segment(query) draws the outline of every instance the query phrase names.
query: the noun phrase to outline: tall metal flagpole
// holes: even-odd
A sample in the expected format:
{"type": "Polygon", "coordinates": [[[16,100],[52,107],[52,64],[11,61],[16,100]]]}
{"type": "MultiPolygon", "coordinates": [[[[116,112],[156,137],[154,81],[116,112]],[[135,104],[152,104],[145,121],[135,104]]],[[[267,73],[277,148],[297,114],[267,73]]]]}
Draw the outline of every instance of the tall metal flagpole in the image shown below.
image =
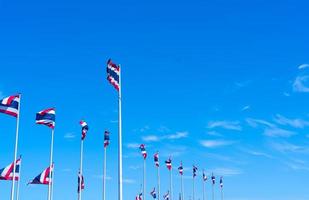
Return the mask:
{"type": "Polygon", "coordinates": [[[106,148],[108,147],[104,147],[104,154],[103,169],[103,200],[105,200],[106,196],[106,154],[107,156],[106,150],[107,152],[106,148]]]}
{"type": "Polygon", "coordinates": [[[146,192],[145,194],[146,190],[145,187],[146,189],[146,160],[144,157],[143,171],[143,193],[144,197],[143,195],[143,200],[146,200],[146,192]]]}
{"type": "Polygon", "coordinates": [[[212,200],[214,200],[214,184],[212,184],[212,200]]]}
{"type": "Polygon", "coordinates": [[[172,187],[172,169],[171,167],[170,174],[170,200],[173,200],[173,196],[172,187]]]}
{"type": "Polygon", "coordinates": [[[83,169],[83,139],[81,139],[81,143],[80,154],[80,176],[81,176],[79,180],[79,187],[78,200],[82,200],[82,191],[81,187],[82,189],[82,185],[83,169]]]}
{"type": "Polygon", "coordinates": [[[183,179],[183,175],[181,175],[181,199],[184,200],[184,192],[183,179]]]}
{"type": "Polygon", "coordinates": [[[16,168],[16,163],[18,147],[19,128],[20,109],[21,105],[21,94],[19,94],[19,102],[18,113],[16,119],[16,132],[15,143],[14,156],[13,173],[12,185],[11,192],[11,200],[14,200],[15,185],[15,181],[16,173],[15,174],[16,168]]]}
{"type": "Polygon", "coordinates": [[[192,197],[194,197],[191,199],[195,200],[195,185],[194,181],[195,183],[194,176],[193,174],[192,184],[194,185],[192,185],[193,187],[192,186],[193,191],[192,195],[193,193],[192,197]]]}
{"type": "Polygon", "coordinates": [[[221,186],[221,200],[223,200],[223,188],[221,186]]]}
{"type": "Polygon", "coordinates": [[[19,173],[19,177],[18,181],[17,188],[16,200],[19,200],[19,196],[20,186],[21,173],[22,159],[21,161],[22,156],[20,154],[20,158],[19,173]]]}
{"type": "Polygon", "coordinates": [[[53,169],[54,171],[53,166],[53,151],[54,135],[54,128],[52,128],[51,144],[50,151],[50,169],[52,173],[50,173],[50,180],[48,186],[48,200],[51,200],[52,195],[51,194],[51,184],[53,181],[53,169]]]}
{"type": "Polygon", "coordinates": [[[123,199],[122,192],[123,189],[122,184],[123,184],[122,177],[122,114],[121,103],[122,99],[121,94],[122,89],[121,82],[121,68],[119,64],[119,89],[118,106],[119,111],[118,120],[119,126],[118,149],[118,182],[119,186],[118,190],[119,200],[121,200],[123,199]]]}
{"type": "Polygon", "coordinates": [[[52,171],[51,175],[52,173],[52,177],[51,190],[51,199],[53,199],[54,183],[54,169],[55,167],[53,162],[52,167],[52,171]]]}
{"type": "Polygon", "coordinates": [[[157,178],[158,184],[157,182],[158,186],[158,198],[157,196],[158,200],[160,200],[160,177],[159,166],[157,166],[157,178]]]}
{"type": "MultiPolygon", "coordinates": [[[[205,200],[205,181],[203,176],[202,188],[203,200],[205,200]]],[[[203,173],[204,175],[204,170],[203,173]]]]}

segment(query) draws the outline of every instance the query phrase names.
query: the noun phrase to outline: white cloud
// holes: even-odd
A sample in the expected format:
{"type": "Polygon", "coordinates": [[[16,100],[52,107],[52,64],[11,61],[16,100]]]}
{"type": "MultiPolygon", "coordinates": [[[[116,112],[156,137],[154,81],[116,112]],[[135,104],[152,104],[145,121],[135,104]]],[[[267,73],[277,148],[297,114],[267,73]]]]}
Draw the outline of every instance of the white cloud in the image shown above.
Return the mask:
{"type": "Polygon", "coordinates": [[[185,132],[176,132],[175,134],[167,135],[166,134],[165,138],[169,139],[173,139],[171,140],[175,139],[186,138],[188,136],[188,132],[184,131],[185,132]]]}
{"type": "Polygon", "coordinates": [[[256,127],[260,124],[260,125],[264,125],[270,127],[276,127],[276,125],[269,122],[265,120],[255,119],[250,118],[246,119],[246,120],[249,125],[250,126],[255,128],[256,127]]]}
{"type": "Polygon", "coordinates": [[[286,92],[284,92],[283,95],[287,97],[290,97],[291,96],[290,93],[286,92]]]}
{"type": "Polygon", "coordinates": [[[289,119],[281,115],[277,114],[275,120],[277,123],[283,125],[287,125],[291,126],[295,128],[304,128],[304,127],[309,125],[309,121],[306,121],[302,119],[289,119]]]}
{"type": "Polygon", "coordinates": [[[272,156],[266,153],[258,151],[250,150],[246,150],[247,153],[254,156],[260,156],[268,158],[272,158],[272,156]]]}
{"type": "Polygon", "coordinates": [[[154,135],[150,135],[146,136],[143,136],[142,139],[143,141],[148,142],[156,142],[160,140],[160,138],[158,136],[154,135]]]}
{"type": "Polygon", "coordinates": [[[136,143],[129,143],[125,146],[127,146],[127,148],[135,149],[139,148],[140,144],[136,143]]]}
{"type": "Polygon", "coordinates": [[[210,129],[217,128],[221,128],[230,130],[234,130],[241,131],[242,129],[242,127],[241,127],[239,122],[237,121],[210,121],[208,124],[208,128],[210,129]]]}
{"type": "Polygon", "coordinates": [[[305,76],[297,76],[293,84],[293,90],[296,92],[302,92],[306,93],[309,92],[309,87],[307,85],[307,81],[308,83],[309,76],[303,75],[305,76]]]}
{"type": "Polygon", "coordinates": [[[282,153],[309,153],[309,149],[307,147],[301,146],[286,142],[282,142],[278,143],[277,141],[277,143],[273,142],[274,143],[270,143],[270,147],[277,151],[281,152],[282,153]]]}
{"type": "Polygon", "coordinates": [[[242,109],[242,111],[245,111],[250,109],[251,108],[250,105],[246,105],[248,106],[244,106],[242,109]]]}
{"type": "Polygon", "coordinates": [[[264,135],[272,137],[289,137],[296,134],[295,132],[279,128],[275,127],[276,128],[266,128],[264,132],[264,135]]]}
{"type": "Polygon", "coordinates": [[[203,140],[199,142],[201,143],[200,144],[205,147],[209,148],[213,148],[225,146],[230,145],[236,142],[232,141],[220,140],[203,140]]]}
{"type": "Polygon", "coordinates": [[[73,139],[77,136],[73,133],[66,133],[64,136],[65,139],[73,139]]]}
{"type": "Polygon", "coordinates": [[[216,177],[216,175],[221,176],[231,176],[238,175],[243,173],[240,169],[224,168],[214,168],[216,169],[208,170],[209,171],[213,172],[216,177]]]}
{"type": "Polygon", "coordinates": [[[211,136],[216,136],[220,137],[223,135],[215,131],[210,131],[206,133],[211,136]]]}
{"type": "Polygon", "coordinates": [[[309,64],[303,64],[299,65],[298,69],[304,69],[309,67],[309,64]]]}

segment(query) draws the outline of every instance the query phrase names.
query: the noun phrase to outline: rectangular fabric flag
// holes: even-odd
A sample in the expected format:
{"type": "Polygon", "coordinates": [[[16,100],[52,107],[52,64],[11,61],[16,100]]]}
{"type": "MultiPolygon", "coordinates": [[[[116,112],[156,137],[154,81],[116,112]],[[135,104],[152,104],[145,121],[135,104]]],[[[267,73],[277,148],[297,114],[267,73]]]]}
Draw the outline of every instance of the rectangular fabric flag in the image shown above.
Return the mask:
{"type": "Polygon", "coordinates": [[[203,170],[203,181],[206,181],[207,180],[207,176],[203,170]]]}
{"type": "Polygon", "coordinates": [[[154,198],[152,199],[156,199],[156,192],[154,187],[153,189],[150,194],[152,194],[150,195],[154,198]]]}
{"type": "Polygon", "coordinates": [[[142,155],[145,160],[147,157],[147,153],[145,147],[144,143],[143,145],[142,143],[139,148],[140,148],[141,152],[142,155]]]}
{"type": "Polygon", "coordinates": [[[53,169],[53,167],[54,166],[46,168],[42,173],[41,173],[37,176],[31,181],[27,184],[39,184],[48,185],[51,181],[51,177],[53,169]]]}
{"type": "Polygon", "coordinates": [[[164,200],[169,200],[169,190],[167,193],[163,195],[164,200]]]}
{"type": "MultiPolygon", "coordinates": [[[[13,180],[13,178],[14,162],[12,163],[6,167],[2,169],[0,169],[0,180],[13,180]]],[[[15,175],[15,181],[19,180],[20,176],[19,177],[20,172],[21,158],[20,158],[16,160],[15,175]]]]}
{"type": "Polygon", "coordinates": [[[84,179],[83,175],[79,174],[81,173],[79,171],[78,178],[78,191],[77,189],[78,193],[80,193],[80,189],[83,190],[85,186],[84,183],[84,179]]]}
{"type": "Polygon", "coordinates": [[[20,95],[14,95],[5,98],[1,100],[0,101],[0,113],[8,114],[9,115],[14,117],[18,117],[18,113],[20,100],[20,95]]]}
{"type": "Polygon", "coordinates": [[[220,177],[220,187],[223,188],[223,177],[220,177]]]}
{"type": "Polygon", "coordinates": [[[120,67],[114,63],[113,63],[111,59],[109,59],[107,63],[107,79],[114,87],[118,92],[120,88],[119,78],[120,76],[120,67]]]}
{"type": "Polygon", "coordinates": [[[82,128],[82,135],[81,139],[84,140],[89,129],[88,125],[85,121],[81,120],[80,123],[80,124],[82,128]]]}
{"type": "Polygon", "coordinates": [[[40,124],[48,126],[50,128],[54,129],[55,127],[55,109],[53,108],[48,108],[50,109],[46,109],[37,113],[36,116],[36,124],[40,124]]]}
{"type": "Polygon", "coordinates": [[[193,165],[193,178],[196,177],[198,168],[197,167],[193,165]]]}
{"type": "Polygon", "coordinates": [[[183,175],[183,170],[182,161],[180,165],[178,168],[179,174],[182,175],[183,175]]]}
{"type": "Polygon", "coordinates": [[[104,133],[104,148],[105,148],[109,145],[110,141],[109,133],[110,135],[109,131],[106,130],[104,133]]]}
{"type": "Polygon", "coordinates": [[[172,168],[172,161],[170,157],[169,159],[165,161],[166,165],[166,166],[168,169],[169,170],[173,169],[172,168]]]}
{"type": "Polygon", "coordinates": [[[212,183],[214,186],[215,182],[215,177],[212,172],[212,183]]]}
{"type": "Polygon", "coordinates": [[[159,167],[159,153],[158,152],[154,154],[154,162],[156,167],[159,167]]]}

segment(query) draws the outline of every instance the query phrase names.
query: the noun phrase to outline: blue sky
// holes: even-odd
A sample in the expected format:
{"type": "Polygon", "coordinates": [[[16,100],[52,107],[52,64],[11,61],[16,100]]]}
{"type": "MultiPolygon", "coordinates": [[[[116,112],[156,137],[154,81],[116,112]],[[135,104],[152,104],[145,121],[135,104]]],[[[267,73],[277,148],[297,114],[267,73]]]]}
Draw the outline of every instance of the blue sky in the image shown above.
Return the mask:
{"type": "MultiPolygon", "coordinates": [[[[84,1],[60,0],[48,1],[10,1],[0,0],[0,63],[2,74],[0,85],[1,97],[22,92],[19,153],[23,155],[21,199],[39,200],[47,197],[47,186],[24,186],[28,181],[48,166],[49,156],[50,130],[46,127],[34,124],[35,113],[49,107],[56,107],[55,152],[55,180],[54,199],[77,199],[77,173],[79,161],[80,128],[78,121],[85,118],[90,127],[85,143],[84,166],[85,184],[84,199],[101,199],[102,188],[103,133],[106,128],[111,131],[111,144],[108,150],[108,168],[107,199],[117,199],[117,94],[105,79],[105,67],[107,59],[111,58],[122,65],[123,87],[123,110],[124,200],[132,200],[140,189],[142,174],[142,159],[137,145],[145,142],[149,157],[147,161],[147,191],[151,191],[156,183],[152,154],[159,149],[162,163],[171,154],[175,169],[182,160],[185,168],[185,197],[189,200],[191,193],[191,182],[192,164],[198,165],[200,178],[202,169],[225,177],[225,200],[304,200],[309,198],[306,186],[309,178],[309,113],[307,107],[309,101],[308,14],[308,2],[304,1],[223,0],[211,1],[194,0],[190,1],[102,1],[94,0],[84,1]]],[[[12,162],[15,127],[15,118],[0,114],[0,168],[12,162]]],[[[9,198],[11,183],[1,181],[0,186],[1,197],[9,198]]],[[[162,192],[168,190],[168,171],[162,166],[162,192]]],[[[179,176],[174,169],[174,196],[179,192],[179,176]]],[[[196,181],[196,199],[201,198],[201,178],[196,181]]],[[[219,185],[215,193],[219,196],[219,185]]],[[[210,191],[209,181],[206,190],[210,191]]]]}

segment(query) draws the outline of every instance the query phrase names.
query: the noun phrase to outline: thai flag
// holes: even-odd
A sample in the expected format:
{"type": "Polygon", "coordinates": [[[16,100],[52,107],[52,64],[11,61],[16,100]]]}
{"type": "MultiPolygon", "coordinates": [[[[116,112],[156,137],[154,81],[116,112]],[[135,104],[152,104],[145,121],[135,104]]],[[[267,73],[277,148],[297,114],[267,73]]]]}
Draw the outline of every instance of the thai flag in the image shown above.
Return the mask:
{"type": "Polygon", "coordinates": [[[223,188],[223,177],[220,177],[220,187],[223,188]]]}
{"type": "Polygon", "coordinates": [[[106,130],[104,133],[104,148],[105,148],[109,145],[110,141],[109,133],[110,135],[109,131],[106,130]]]}
{"type": "Polygon", "coordinates": [[[0,113],[3,113],[16,117],[18,116],[19,111],[20,95],[14,95],[5,98],[1,100],[0,101],[0,113]]]}
{"type": "Polygon", "coordinates": [[[203,170],[203,181],[206,181],[207,180],[207,176],[203,170]]]}
{"type": "Polygon", "coordinates": [[[146,159],[147,157],[147,153],[145,147],[144,143],[143,145],[142,143],[139,148],[140,148],[143,158],[146,159]]]}
{"type": "Polygon", "coordinates": [[[120,76],[120,67],[114,63],[113,63],[111,59],[110,58],[107,62],[107,79],[114,87],[118,92],[120,88],[119,78],[120,76]]]}
{"type": "Polygon", "coordinates": [[[84,140],[89,129],[88,125],[85,121],[81,120],[80,123],[80,124],[82,128],[82,135],[81,139],[84,140]]]}
{"type": "Polygon", "coordinates": [[[36,123],[38,124],[42,124],[47,126],[53,129],[55,128],[55,110],[54,108],[51,108],[44,110],[37,113],[36,116],[36,123]]]}
{"type": "Polygon", "coordinates": [[[164,200],[169,200],[169,191],[164,195],[163,196],[164,200]]]}
{"type": "Polygon", "coordinates": [[[83,175],[80,174],[80,171],[78,174],[78,190],[77,190],[79,194],[81,188],[82,191],[83,190],[85,186],[84,183],[84,179],[83,175]]]}
{"type": "Polygon", "coordinates": [[[193,178],[196,177],[198,169],[197,167],[193,165],[193,178]]]}
{"type": "Polygon", "coordinates": [[[179,174],[182,175],[183,175],[183,170],[182,161],[180,165],[178,168],[179,174]]]}
{"type": "Polygon", "coordinates": [[[154,154],[154,162],[156,167],[159,167],[159,153],[158,152],[154,154]]]}
{"type": "Polygon", "coordinates": [[[140,193],[140,194],[136,196],[136,200],[142,200],[142,193],[140,193]]]}
{"type": "Polygon", "coordinates": [[[154,187],[153,189],[150,193],[154,200],[155,198],[156,200],[156,192],[154,187]]]}
{"type": "Polygon", "coordinates": [[[165,161],[166,165],[166,166],[168,169],[169,170],[173,169],[172,168],[172,161],[170,157],[169,159],[165,161]]]}
{"type": "Polygon", "coordinates": [[[47,184],[51,183],[51,178],[53,169],[53,165],[52,167],[49,167],[46,169],[27,184],[38,184],[49,185],[47,184]]]}
{"type": "Polygon", "coordinates": [[[212,180],[212,183],[214,186],[215,182],[215,177],[212,172],[212,178],[211,176],[212,180]]]}
{"type": "MultiPolygon", "coordinates": [[[[13,180],[13,174],[14,166],[14,162],[12,163],[6,167],[2,169],[0,169],[0,180],[13,180]]],[[[19,180],[20,176],[20,172],[21,158],[17,159],[15,163],[16,163],[15,172],[15,181],[19,180]]]]}

